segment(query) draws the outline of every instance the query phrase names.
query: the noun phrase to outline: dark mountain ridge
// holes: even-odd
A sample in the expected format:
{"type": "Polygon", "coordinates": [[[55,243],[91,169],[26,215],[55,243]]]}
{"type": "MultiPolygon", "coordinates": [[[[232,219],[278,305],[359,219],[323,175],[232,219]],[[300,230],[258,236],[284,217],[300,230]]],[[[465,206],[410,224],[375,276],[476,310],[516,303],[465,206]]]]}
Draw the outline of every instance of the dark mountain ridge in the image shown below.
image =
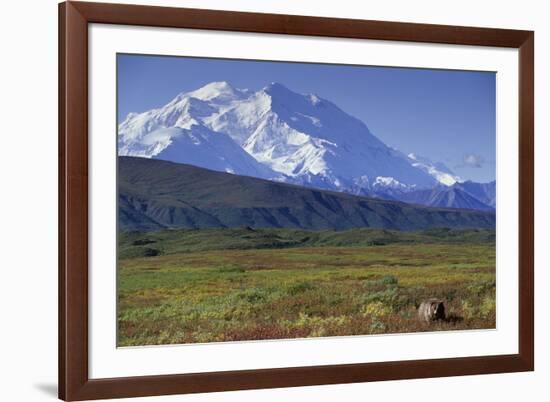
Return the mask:
{"type": "Polygon", "coordinates": [[[314,230],[329,229],[340,230],[365,227],[404,230],[426,229],[437,227],[462,228],[495,228],[495,213],[462,209],[434,208],[328,191],[319,190],[244,176],[213,171],[198,167],[159,160],[131,157],[118,157],[119,207],[119,226],[121,230],[157,230],[169,228],[215,228],[248,226],[252,228],[292,228],[314,230]]]}

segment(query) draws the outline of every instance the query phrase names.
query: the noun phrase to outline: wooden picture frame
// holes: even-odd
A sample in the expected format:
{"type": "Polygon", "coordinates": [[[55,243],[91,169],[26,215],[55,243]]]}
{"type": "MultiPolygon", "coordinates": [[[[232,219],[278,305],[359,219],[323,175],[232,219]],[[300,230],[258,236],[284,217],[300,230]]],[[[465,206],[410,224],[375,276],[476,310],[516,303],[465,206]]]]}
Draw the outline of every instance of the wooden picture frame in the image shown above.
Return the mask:
{"type": "Polygon", "coordinates": [[[534,32],[527,31],[357,20],[144,6],[75,2],[66,2],[59,5],[59,397],[64,400],[79,400],[128,397],[314,385],[526,371],[534,370],[534,161],[534,32]],[[519,48],[519,229],[519,354],[507,355],[301,367],[101,379],[90,379],[88,372],[88,169],[88,27],[90,23],[200,29],[364,39],[519,48]]]}

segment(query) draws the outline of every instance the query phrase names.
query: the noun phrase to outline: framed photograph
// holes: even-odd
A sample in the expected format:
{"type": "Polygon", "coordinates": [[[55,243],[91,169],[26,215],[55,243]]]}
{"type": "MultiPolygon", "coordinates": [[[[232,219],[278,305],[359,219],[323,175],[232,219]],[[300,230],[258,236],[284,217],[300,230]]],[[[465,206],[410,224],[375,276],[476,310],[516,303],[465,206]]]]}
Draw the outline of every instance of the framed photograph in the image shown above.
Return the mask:
{"type": "Polygon", "coordinates": [[[534,370],[533,222],[534,32],[526,31],[96,3],[64,2],[59,7],[59,394],[65,401],[526,371],[534,370]]]}

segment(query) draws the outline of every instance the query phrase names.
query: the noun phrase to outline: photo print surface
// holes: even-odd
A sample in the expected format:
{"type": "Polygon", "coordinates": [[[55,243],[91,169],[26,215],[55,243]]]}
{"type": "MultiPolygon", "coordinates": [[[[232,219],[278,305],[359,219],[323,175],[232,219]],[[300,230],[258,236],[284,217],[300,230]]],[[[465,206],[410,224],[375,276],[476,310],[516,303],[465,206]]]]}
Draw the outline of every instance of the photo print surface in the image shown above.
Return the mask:
{"type": "Polygon", "coordinates": [[[117,307],[118,346],[133,346],[241,341],[479,329],[493,329],[496,325],[496,73],[485,72],[122,54],[117,55],[118,238],[117,307]]]}

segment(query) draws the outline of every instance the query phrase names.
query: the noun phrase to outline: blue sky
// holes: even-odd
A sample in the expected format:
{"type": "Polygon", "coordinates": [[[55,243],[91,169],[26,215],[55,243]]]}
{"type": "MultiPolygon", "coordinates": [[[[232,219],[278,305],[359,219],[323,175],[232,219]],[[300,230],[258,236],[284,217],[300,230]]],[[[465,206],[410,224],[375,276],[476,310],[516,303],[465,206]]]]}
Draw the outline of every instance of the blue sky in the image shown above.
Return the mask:
{"type": "Polygon", "coordinates": [[[121,122],[129,112],[141,112],[164,105],[179,93],[196,89],[212,81],[227,81],[237,88],[260,89],[272,82],[279,82],[296,92],[316,94],[333,102],[346,112],[362,120],[376,136],[389,145],[406,153],[412,152],[444,163],[462,178],[482,182],[495,180],[496,106],[496,73],[480,72],[317,64],[296,63],[133,55],[118,55],[118,118],[121,122]]]}

